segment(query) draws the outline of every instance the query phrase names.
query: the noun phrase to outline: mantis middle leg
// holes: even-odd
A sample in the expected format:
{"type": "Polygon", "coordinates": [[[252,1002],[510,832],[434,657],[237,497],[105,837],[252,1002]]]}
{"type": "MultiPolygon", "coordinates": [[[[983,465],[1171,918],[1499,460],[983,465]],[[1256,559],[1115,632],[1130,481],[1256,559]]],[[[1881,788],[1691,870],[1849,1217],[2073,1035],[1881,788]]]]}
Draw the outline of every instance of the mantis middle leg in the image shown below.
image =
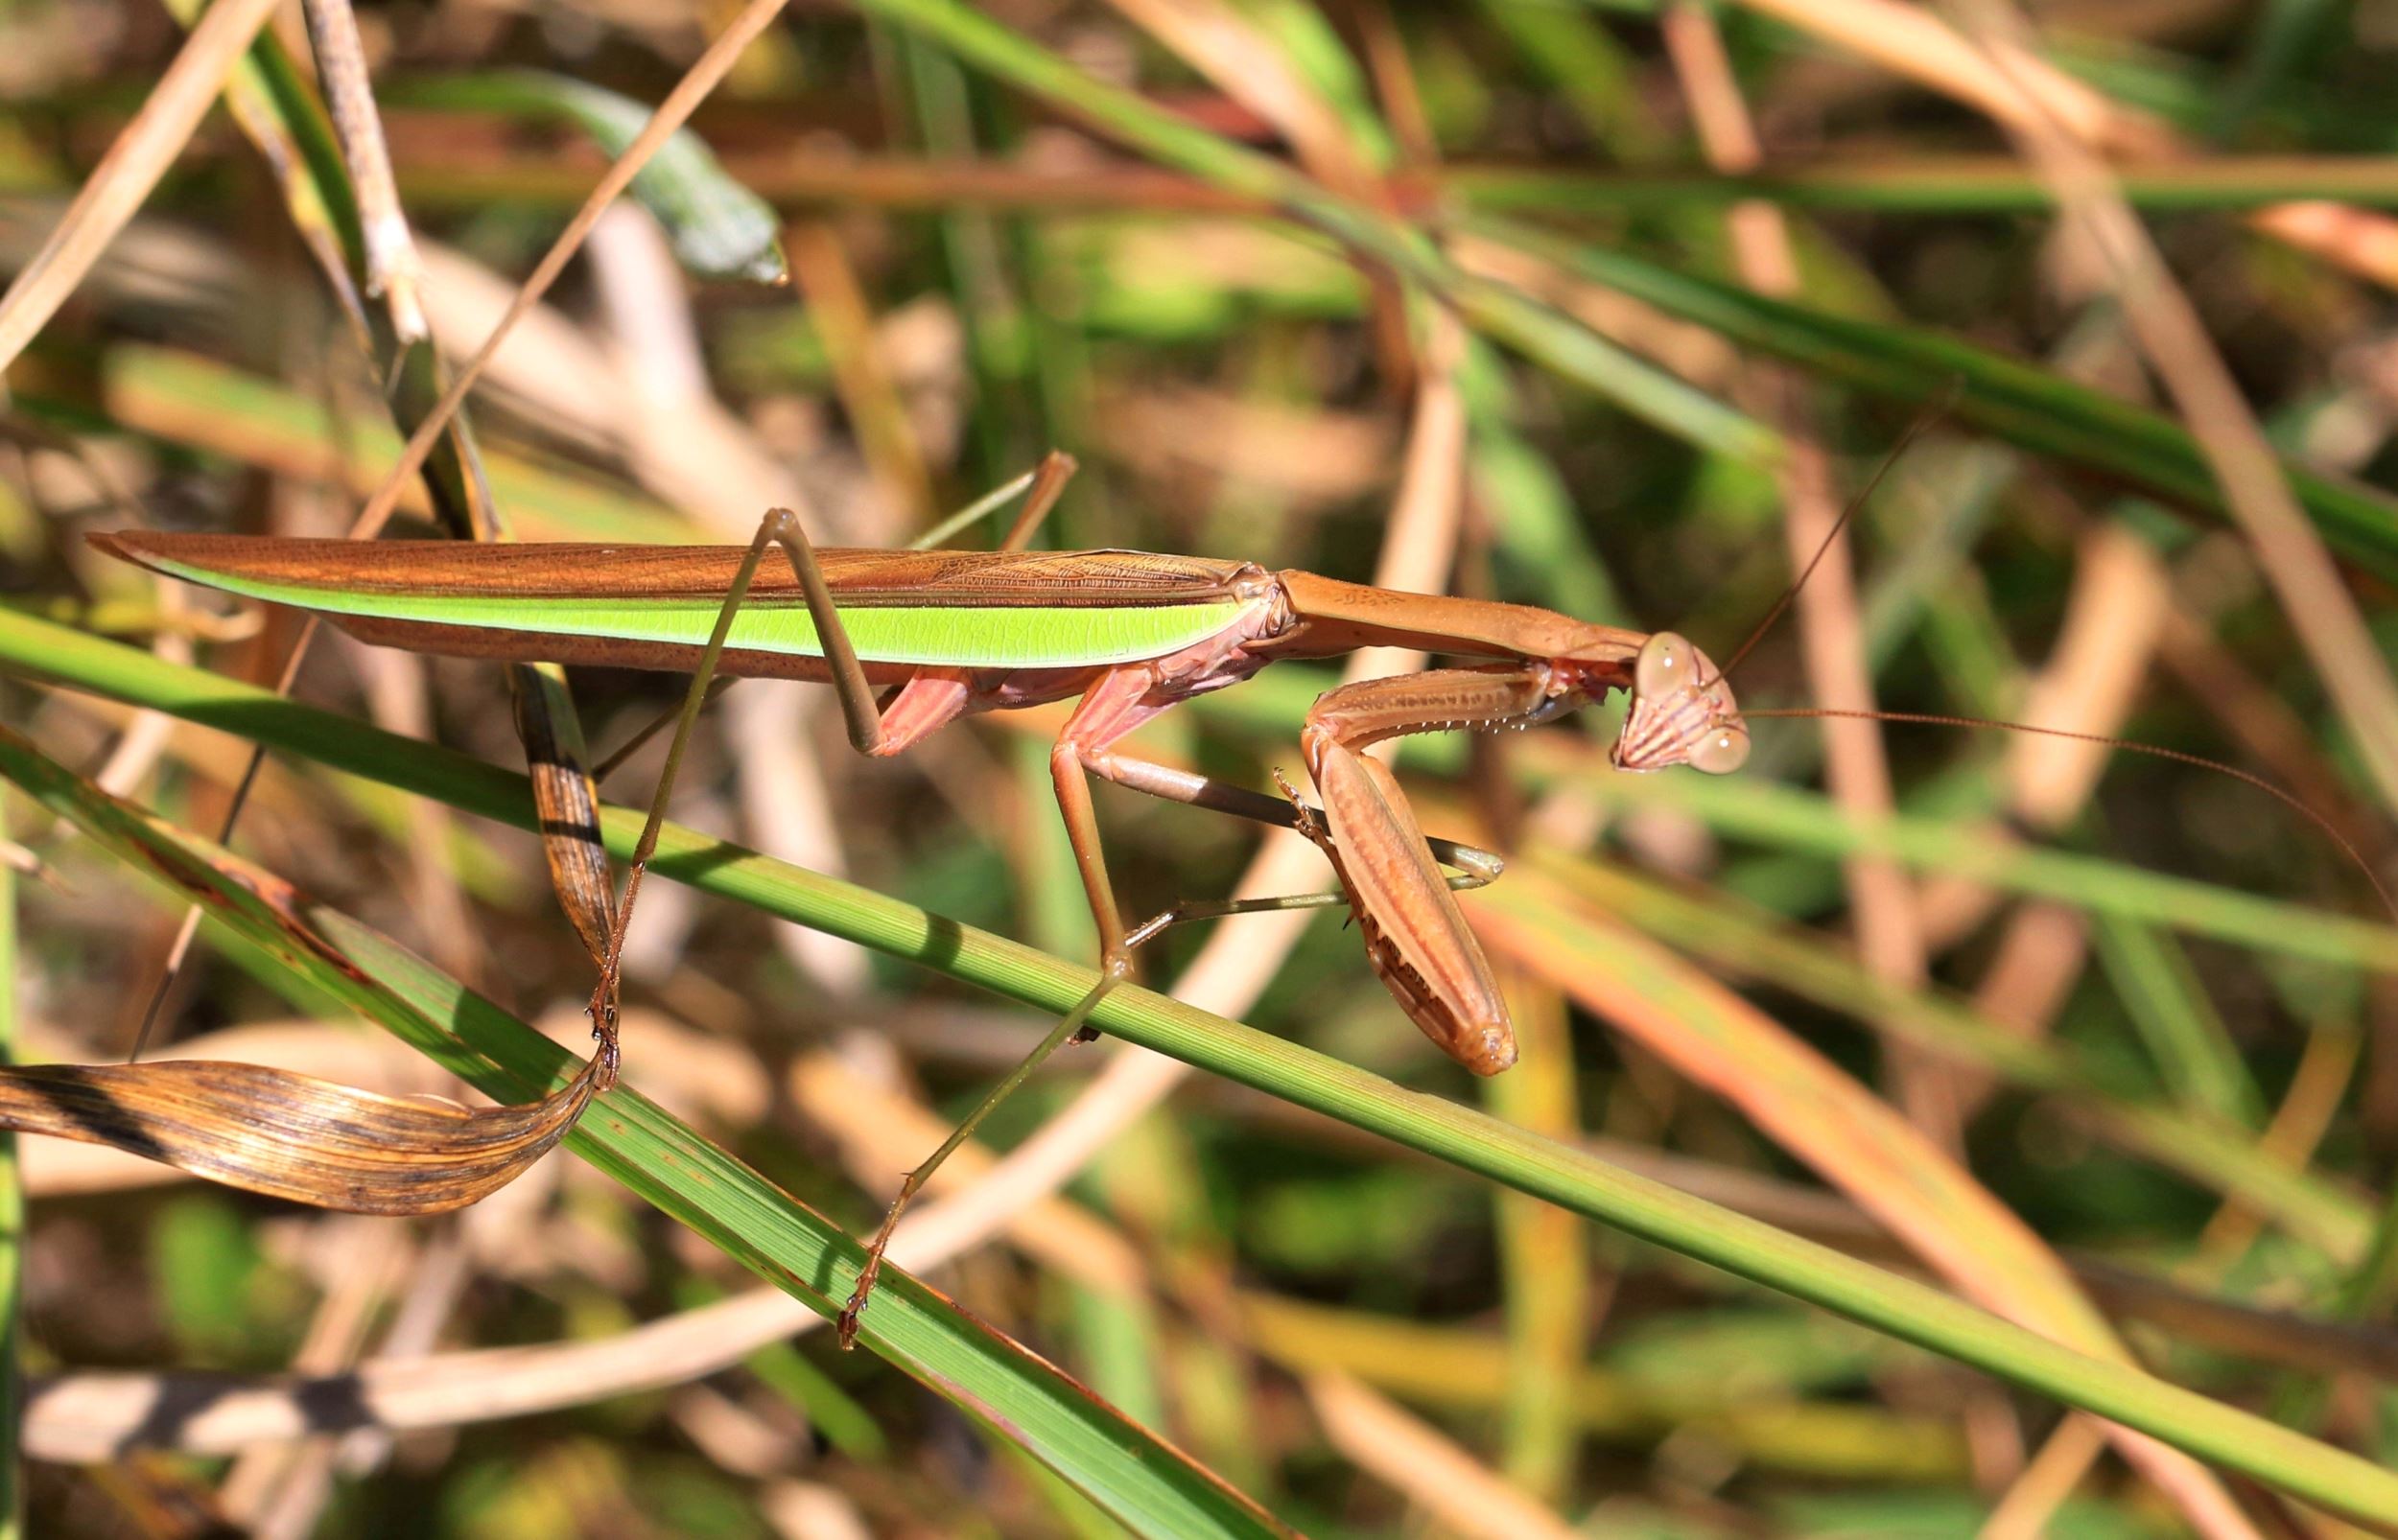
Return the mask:
{"type": "MultiPolygon", "coordinates": [[[[1035,1069],[1069,1041],[1088,1039],[1088,1018],[1113,989],[1131,975],[1134,947],[1175,923],[1267,910],[1360,902],[1361,888],[1343,872],[1341,892],[1180,904],[1128,930],[1115,897],[1089,788],[1093,776],[1155,796],[1301,830],[1316,841],[1341,871],[1347,858],[1320,833],[1319,813],[1295,800],[1280,801],[1220,781],[1117,753],[1116,742],[1187,697],[1185,690],[1163,683],[1154,665],[1140,664],[1110,669],[1090,686],[1050,752],[1053,787],[1100,941],[1101,977],[928,1158],[908,1174],[880,1227],[837,1324],[842,1346],[852,1346],[899,1218],[934,1172],[1035,1069]]],[[[1446,841],[1427,841],[1404,813],[1399,813],[1417,856],[1446,902],[1450,886],[1479,886],[1498,876],[1502,864],[1496,856],[1446,841]],[[1457,878],[1443,878],[1433,864],[1437,857],[1462,868],[1457,878]]],[[[1362,907],[1357,911],[1373,950],[1382,922],[1362,907]]],[[[1343,821],[1348,828],[1360,822],[1353,813],[1343,821]]]]}

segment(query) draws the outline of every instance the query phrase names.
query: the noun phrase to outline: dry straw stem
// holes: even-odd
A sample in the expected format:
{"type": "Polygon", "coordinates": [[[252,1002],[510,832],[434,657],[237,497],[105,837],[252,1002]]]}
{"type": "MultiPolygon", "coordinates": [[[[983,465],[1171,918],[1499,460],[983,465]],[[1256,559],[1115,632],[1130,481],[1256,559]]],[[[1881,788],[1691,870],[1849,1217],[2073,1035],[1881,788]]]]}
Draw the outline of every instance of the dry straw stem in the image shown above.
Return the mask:
{"type": "MultiPolygon", "coordinates": [[[[291,1365],[298,1373],[332,1373],[351,1365],[364,1350],[376,1318],[387,1298],[403,1284],[412,1259],[399,1228],[352,1218],[336,1218],[315,1239],[328,1245],[337,1257],[291,1365]]],[[[269,1448],[247,1451],[226,1473],[218,1489],[225,1514],[260,1540],[300,1540],[316,1531],[314,1520],[330,1491],[331,1477],[342,1441],[317,1439],[294,1450],[269,1448]]]]}
{"type": "Polygon", "coordinates": [[[1297,67],[1292,54],[1260,32],[1255,23],[1222,0],[1110,0],[1117,11],[1160,40],[1235,101],[1272,126],[1307,168],[1336,190],[1352,197],[1375,197],[1378,175],[1338,114],[1297,67]]]}
{"type": "Polygon", "coordinates": [[[1455,1441],[1354,1377],[1327,1368],[1307,1374],[1304,1381],[1308,1399],[1329,1441],[1349,1459],[1391,1484],[1450,1532],[1492,1540],[1571,1540],[1582,1532],[1513,1483],[1495,1475],[1455,1441]]]}
{"type": "MultiPolygon", "coordinates": [[[[854,1071],[835,1053],[815,1051],[795,1062],[786,1079],[792,1108],[835,1141],[854,1178],[872,1190],[887,1181],[889,1172],[906,1169],[948,1136],[952,1126],[924,1104],[854,1071]]],[[[1083,1285],[1122,1298],[1142,1295],[1151,1285],[1140,1250],[1123,1235],[1078,1203],[1052,1195],[1010,1217],[1003,1228],[1007,1240],[1028,1257],[1083,1285]]],[[[988,1148],[971,1139],[958,1147],[929,1180],[927,1193],[945,1199],[968,1190],[998,1159],[988,1148]]]]}
{"type": "MultiPolygon", "coordinates": [[[[2028,133],[2043,123],[2104,156],[2155,161],[2191,152],[2168,127],[2067,76],[2010,38],[1981,48],[1938,17],[1904,0],[1738,0],[1747,6],[1977,108],[2008,128],[2028,133]]],[[[2337,203],[2305,201],[2278,203],[2250,216],[2251,224],[2280,240],[2386,287],[2398,284],[2398,221],[2337,203]]]]}
{"type": "Polygon", "coordinates": [[[831,365],[835,389],[876,482],[908,527],[925,528],[940,518],[930,471],[905,405],[878,348],[874,312],[834,224],[821,219],[796,222],[785,233],[789,266],[831,365]]]}
{"type": "Polygon", "coordinates": [[[411,435],[400,456],[356,521],[362,537],[377,532],[388,520],[405,487],[423,465],[446,427],[518,318],[530,310],[552,287],[602,212],[629,186],[633,178],[722,80],[745,49],[780,13],[787,0],[748,0],[741,12],[670,91],[622,155],[611,166],[517,292],[504,315],[411,435]]]}
{"type": "MultiPolygon", "coordinates": [[[[1304,167],[1334,194],[1364,208],[1386,208],[1390,199],[1377,155],[1353,133],[1334,105],[1300,66],[1292,50],[1226,0],[1111,0],[1117,10],[1157,37],[1231,99],[1253,111],[1279,133],[1304,167]]],[[[1377,352],[1395,387],[1405,384],[1411,360],[1406,287],[1390,268],[1372,263],[1361,269],[1371,292],[1371,323],[1377,352]]]]}
{"type": "MultiPolygon", "coordinates": [[[[2050,656],[2027,691],[2017,719],[2033,725],[2097,737],[2120,733],[2146,678],[2173,610],[2170,577],[2152,547],[2123,525],[2110,522],[2090,526],[2077,542],[2074,578],[2050,656]]],[[[2040,830],[2061,830],[2085,806],[2113,752],[2102,742],[2015,734],[2009,743],[2005,772],[2009,804],[2014,814],[2040,830]]]]}
{"type": "Polygon", "coordinates": [[[396,188],[357,20],[349,0],[303,0],[303,11],[326,103],[356,196],[363,241],[366,293],[385,299],[396,339],[406,347],[431,335],[420,296],[422,268],[396,188]]]}
{"type": "Polygon", "coordinates": [[[2055,1513],[2071,1495],[2104,1446],[2104,1424],[2078,1413],[2061,1422],[1991,1509],[1979,1532],[1979,1540],[2040,1540],[2051,1532],[2050,1522],[2055,1513]]]}
{"type": "Polygon", "coordinates": [[[75,289],[183,148],[278,0],[223,0],[206,13],[74,199],[65,216],[0,299],[0,372],[11,365],[75,289]]]}
{"type": "MultiPolygon", "coordinates": [[[[2064,215],[2101,253],[2135,338],[2188,425],[2302,644],[2356,741],[2386,805],[2398,810],[2398,686],[2329,555],[2296,502],[2272,451],[2193,306],[2117,189],[2105,165],[2036,105],[2038,99],[2027,87],[2017,92],[2018,109],[2008,121],[2027,157],[2053,191],[2064,215]]],[[[2022,35],[2021,18],[2001,3],[1981,3],[1974,8],[1987,35],[2022,35]]],[[[2001,39],[1988,57],[2011,80],[2021,50],[2001,39]]]]}
{"type": "MultiPolygon", "coordinates": [[[[2005,763],[2008,806],[2034,829],[2058,830],[2081,811],[2115,753],[2105,737],[2118,734],[2147,675],[2173,601],[2164,565],[2142,539],[2113,522],[2093,525],[2080,537],[2072,587],[2049,659],[2027,689],[2014,720],[2087,738],[2011,734],[2005,763]]],[[[2023,1037],[2044,1036],[2084,970],[2089,928],[2081,911],[2065,903],[2035,900],[2013,910],[1976,992],[1977,1008],[2023,1037]]],[[[1983,924],[2001,896],[1972,881],[1935,879],[1922,890],[1927,925],[1937,937],[1962,937],[1983,924]]],[[[1967,1081],[1968,1119],[1990,1083],[1973,1077],[1967,1081]]]]}
{"type": "MultiPolygon", "coordinates": [[[[1787,450],[1775,468],[1785,504],[1784,531],[1794,571],[1808,574],[1795,600],[1808,677],[1817,703],[1846,712],[1871,712],[1876,705],[1861,623],[1848,537],[1842,531],[1826,456],[1812,432],[1810,393],[1798,371],[1770,362],[1751,366],[1752,394],[1764,398],[1758,414],[1782,432],[1787,450]]],[[[1679,0],[1662,16],[1663,35],[1710,165],[1735,175],[1752,171],[1763,161],[1755,132],[1711,14],[1702,6],[1679,0]]],[[[1874,975],[1898,987],[1918,987],[1928,974],[1926,945],[1913,883],[1896,862],[1861,853],[1845,863],[1862,959],[1874,975]]],[[[1826,780],[1834,799],[1851,817],[1867,823],[1886,819],[1896,804],[1879,726],[1862,716],[1825,720],[1826,780]]],[[[1728,232],[1742,282],[1762,293],[1787,299],[1800,290],[1797,260],[1783,213],[1766,202],[1747,202],[1730,210],[1728,232]]],[[[1954,1082],[1911,1053],[1896,1062],[1901,1100],[1915,1122],[1949,1149],[1963,1146],[1954,1082]]]]}

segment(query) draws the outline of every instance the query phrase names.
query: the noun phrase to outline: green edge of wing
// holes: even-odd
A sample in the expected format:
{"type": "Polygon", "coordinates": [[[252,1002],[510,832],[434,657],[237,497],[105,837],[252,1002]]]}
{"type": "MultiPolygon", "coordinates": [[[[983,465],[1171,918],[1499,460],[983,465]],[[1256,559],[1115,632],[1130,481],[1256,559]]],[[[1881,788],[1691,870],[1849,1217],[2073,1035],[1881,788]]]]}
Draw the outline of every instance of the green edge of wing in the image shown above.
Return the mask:
{"type": "MultiPolygon", "coordinates": [[[[844,610],[843,621],[860,659],[874,663],[966,667],[1042,669],[1105,665],[1160,657],[1216,635],[1239,615],[1241,600],[1193,604],[1062,607],[860,607],[844,610]]],[[[710,637],[719,605],[705,599],[461,595],[366,593],[235,576],[183,562],[152,557],[154,566],[187,580],[242,595],[324,613],[443,625],[701,646],[710,637]]],[[[795,598],[753,599],[737,615],[728,643],[733,648],[792,656],[823,656],[812,618],[795,598]]]]}

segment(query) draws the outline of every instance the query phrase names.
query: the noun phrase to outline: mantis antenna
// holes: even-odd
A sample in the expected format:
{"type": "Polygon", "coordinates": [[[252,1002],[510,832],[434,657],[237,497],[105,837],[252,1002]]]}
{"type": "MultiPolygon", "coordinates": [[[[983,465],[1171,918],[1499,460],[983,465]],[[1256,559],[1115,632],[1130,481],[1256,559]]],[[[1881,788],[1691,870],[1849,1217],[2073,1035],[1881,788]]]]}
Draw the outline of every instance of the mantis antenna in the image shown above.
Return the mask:
{"type": "MultiPolygon", "coordinates": [[[[2117,736],[1970,715],[1829,708],[1745,709],[1744,718],[1838,718],[2002,731],[2097,744],[2213,771],[2259,790],[2306,819],[2337,846],[2371,887],[2385,910],[2398,922],[2398,901],[2357,845],[2323,813],[2264,777],[2203,756],[2117,736]]],[[[1782,617],[1845,529],[1913,441],[1953,404],[1963,383],[1953,378],[1940,395],[1916,418],[1881,460],[1865,485],[1849,500],[1806,564],[1713,678],[1727,679],[1782,617]]]]}
{"type": "Polygon", "coordinates": [[[1848,501],[1805,565],[1712,679],[1701,681],[1697,688],[1728,677],[1783,616],[1853,519],[1906,451],[1929,426],[1951,410],[1963,384],[1959,376],[1950,378],[1940,395],[1926,405],[1882,457],[1869,479],[1848,501]]]}
{"type": "Polygon", "coordinates": [[[2398,922],[2398,901],[2355,843],[2327,817],[2292,793],[2257,774],[2196,754],[2116,736],[1996,719],[1952,714],[1818,708],[1746,709],[1746,718],[1851,718],[1914,725],[1948,726],[2007,731],[2097,744],[2210,770],[2260,790],[2305,818],[2330,839],[2362,874],[2394,922],[2398,922]]]}

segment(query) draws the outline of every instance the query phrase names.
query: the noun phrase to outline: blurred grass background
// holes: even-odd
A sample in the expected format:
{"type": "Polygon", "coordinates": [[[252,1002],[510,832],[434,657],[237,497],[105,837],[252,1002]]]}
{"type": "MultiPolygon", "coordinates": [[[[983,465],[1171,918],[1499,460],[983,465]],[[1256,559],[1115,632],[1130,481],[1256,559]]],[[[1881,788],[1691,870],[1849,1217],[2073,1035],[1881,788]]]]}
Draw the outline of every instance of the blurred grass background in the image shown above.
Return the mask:
{"type": "MultiPolygon", "coordinates": [[[[1083,461],[1046,543],[1195,552],[1528,602],[1731,649],[1775,599],[1809,540],[1929,400],[1947,406],[1858,516],[1854,546],[1740,673],[1742,700],[2023,716],[2228,758],[2292,787],[2379,864],[2390,846],[2372,740],[2396,726],[2339,693],[2205,457],[2150,367],[2135,286],[2094,242],[2063,239],[2005,67],[1962,68],[2008,19],[1978,7],[1281,4],[893,4],[799,8],[751,44],[664,175],[608,217],[474,400],[491,498],[523,538],[739,540],[777,502],[844,544],[899,544],[1057,446],[1083,461]],[[788,288],[749,281],[761,209],[788,257],[788,288]]],[[[2051,1319],[2086,1295],[2158,1373],[2386,1463],[2398,1085],[2384,1031],[2398,944],[2339,850],[2253,790],[2188,766],[1921,727],[1888,731],[1890,802],[1809,723],[1759,721],[1753,764],[1732,782],[1612,777],[1603,713],[1520,739],[1425,742],[1400,757],[1430,828],[1511,850],[1517,873],[1467,906],[1511,976],[1524,1061],[1485,1086],[1438,1059],[1322,917],[1281,958],[1266,922],[1165,939],[1149,977],[1258,1027],[1811,1236],[2051,1319]],[[1955,1155],[1982,1195],[1889,1165],[1917,1149],[1955,1155]]],[[[1308,1533],[1900,1534],[2164,1534],[2210,1522],[2196,1488],[2098,1451],[2050,1403],[1250,1090],[1198,1077],[1104,1143],[1067,1192],[932,1280],[1308,1533]]],[[[987,1426],[820,1333],[658,1383],[581,1360],[455,1360],[446,1403],[321,1450],[273,1445],[29,1466],[35,1532],[185,1533],[200,1511],[268,1533],[1090,1534],[1111,1522],[987,1426]]],[[[411,430],[309,249],[316,229],[221,112],[8,375],[0,536],[12,607],[264,682],[292,632],[94,559],[77,534],[122,525],[338,533],[411,430]]],[[[2388,19],[2371,5],[2161,3],[2033,11],[2058,120],[2109,155],[2386,655],[2398,525],[2385,494],[2394,412],[2388,19]]],[[[280,1373],[494,1347],[594,1344],[748,1286],[736,1264],[566,1158],[452,1222],[330,1219],[177,1181],[160,1167],[30,1143],[22,1355],[28,1369],[280,1373]]],[[[855,1233],[1045,1020],[748,908],[652,883],[634,929],[627,1079],[855,1233]]],[[[449,3],[357,13],[435,336],[463,358],[629,133],[731,11],[449,3]]],[[[1093,943],[1046,788],[1047,712],[981,719],[890,765],[850,758],[816,691],[748,683],[707,718],[677,818],[1080,963],[1093,943]]],[[[530,840],[297,758],[270,758],[236,848],[575,1043],[589,971],[530,840]]],[[[0,262],[21,267],[180,42],[174,17],[134,4],[25,1],[0,19],[0,262]]],[[[8,830],[56,879],[18,881],[23,1051],[74,1062],[120,1058],[179,912],[21,803],[8,830]]],[[[452,1085],[234,938],[208,933],[167,1009],[171,1046],[403,1091],[452,1085]]],[[[239,742],[78,694],[10,686],[6,717],[68,764],[207,831],[242,765],[239,742]]],[[[315,704],[521,765],[501,671],[325,643],[296,691],[315,704]]],[[[1232,888],[1257,836],[1183,808],[1104,798],[1118,890],[1136,912],[1232,888]]],[[[1174,714],[1148,751],[1263,786],[1331,672],[1287,667],[1174,714]]],[[[613,744],[672,698],[675,681],[587,672],[573,681],[589,737],[613,744]]],[[[1077,1053],[999,1114],[988,1142],[1010,1147],[1075,1100],[1113,1046],[1077,1053]]],[[[2332,1521],[2243,1488],[2254,1523],[2333,1534],[2332,1521]]],[[[654,749],[608,787],[644,800],[654,749]]]]}

